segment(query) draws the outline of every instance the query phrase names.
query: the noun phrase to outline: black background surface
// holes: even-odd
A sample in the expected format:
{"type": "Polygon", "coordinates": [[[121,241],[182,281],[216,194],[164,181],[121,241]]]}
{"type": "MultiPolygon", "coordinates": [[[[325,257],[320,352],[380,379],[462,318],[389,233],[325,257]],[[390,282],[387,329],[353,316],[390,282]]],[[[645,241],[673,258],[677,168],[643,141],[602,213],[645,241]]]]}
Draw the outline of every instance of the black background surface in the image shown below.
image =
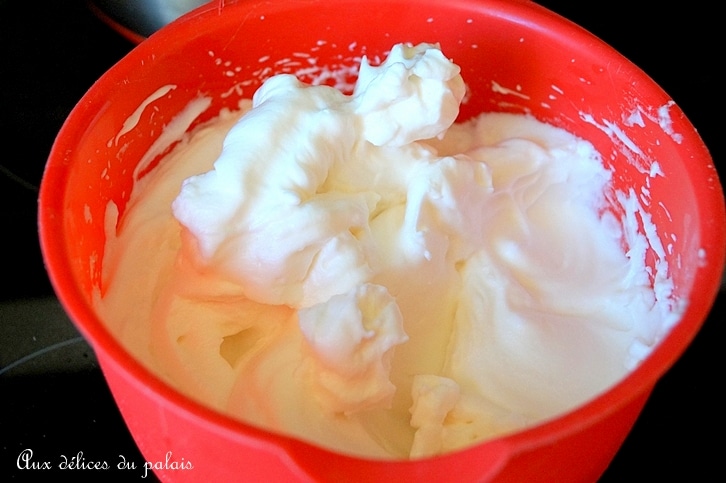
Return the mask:
{"type": "MultiPolygon", "coordinates": [[[[37,190],[51,145],[66,116],[92,83],[134,46],[97,19],[80,0],[23,2],[0,0],[0,145],[4,147],[0,161],[0,225],[3,254],[0,299],[0,481],[54,481],[59,472],[19,470],[15,462],[23,449],[33,449],[35,461],[50,460],[54,466],[81,453],[86,462],[106,460],[112,468],[106,472],[66,470],[72,481],[96,481],[105,476],[124,481],[141,480],[141,471],[116,471],[121,455],[140,466],[144,462],[118,413],[92,353],[56,302],[42,263],[37,236],[37,190]]],[[[656,80],[686,113],[710,149],[723,180],[724,161],[723,78],[717,79],[716,71],[724,59],[724,45],[714,2],[693,1],[669,10],[664,2],[611,0],[607,2],[541,0],[541,4],[576,22],[605,40],[656,80]]],[[[677,481],[723,481],[723,400],[718,389],[724,382],[723,358],[718,356],[723,339],[723,327],[713,314],[687,352],[658,384],[640,419],[601,481],[611,482],[673,479],[677,481]]],[[[713,312],[723,311],[724,293],[722,289],[713,312]]]]}

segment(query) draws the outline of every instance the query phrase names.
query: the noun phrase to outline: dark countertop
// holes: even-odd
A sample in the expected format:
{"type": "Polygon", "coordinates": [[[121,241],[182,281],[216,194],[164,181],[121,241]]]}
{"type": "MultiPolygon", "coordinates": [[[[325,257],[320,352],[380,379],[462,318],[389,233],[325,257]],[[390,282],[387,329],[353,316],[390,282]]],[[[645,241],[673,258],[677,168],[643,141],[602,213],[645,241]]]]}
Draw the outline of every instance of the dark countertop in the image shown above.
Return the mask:
{"type": "MultiPolygon", "coordinates": [[[[19,2],[0,0],[0,24],[2,71],[0,137],[8,149],[0,162],[0,224],[3,228],[2,245],[6,255],[3,263],[0,307],[0,481],[55,481],[59,472],[17,469],[16,462],[22,450],[33,449],[35,461],[50,460],[56,467],[64,454],[69,460],[82,451],[85,462],[106,460],[112,468],[104,475],[123,477],[124,482],[140,479],[142,473],[116,470],[121,455],[140,466],[144,462],[121,419],[89,346],[73,327],[55,298],[43,266],[37,238],[36,217],[37,190],[49,149],[66,116],[92,83],[134,46],[97,19],[80,0],[19,2]]],[[[638,2],[638,13],[632,10],[633,1],[615,0],[599,3],[576,1],[540,0],[541,4],[576,22],[607,41],[657,81],[685,112],[709,146],[723,180],[724,159],[723,120],[716,117],[723,103],[716,70],[723,54],[723,41],[717,31],[716,3],[696,0],[675,10],[667,10],[661,1],[638,2]]],[[[722,481],[721,447],[709,441],[721,441],[724,418],[717,388],[724,380],[723,360],[716,357],[723,339],[723,325],[712,315],[686,353],[658,384],[640,419],[601,481],[665,480],[722,481]]],[[[70,471],[72,480],[98,481],[98,471],[70,471]]],[[[724,309],[723,289],[712,314],[724,309]]]]}

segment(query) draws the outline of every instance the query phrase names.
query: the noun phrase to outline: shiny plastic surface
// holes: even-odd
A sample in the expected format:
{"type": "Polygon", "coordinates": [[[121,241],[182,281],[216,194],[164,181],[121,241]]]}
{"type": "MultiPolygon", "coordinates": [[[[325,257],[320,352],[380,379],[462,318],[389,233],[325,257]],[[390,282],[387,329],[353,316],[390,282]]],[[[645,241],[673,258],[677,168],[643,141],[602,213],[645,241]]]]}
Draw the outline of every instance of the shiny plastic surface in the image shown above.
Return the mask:
{"type": "Polygon", "coordinates": [[[143,42],[98,81],[74,109],[57,138],[47,166],[40,194],[40,236],[51,280],[68,313],[93,346],[125,420],[147,461],[163,461],[168,450],[194,460],[194,471],[158,471],[160,478],[174,481],[297,480],[337,481],[353,474],[358,481],[449,479],[454,467],[459,481],[580,481],[596,479],[611,460],[638,415],[656,381],[682,353],[705,319],[719,286],[726,244],[723,192],[707,150],[682,112],[645,74],[598,39],[551,12],[525,0],[372,0],[366,1],[287,0],[262,2],[212,2],[166,27],[143,42]],[[461,112],[461,120],[483,111],[526,112],[592,141],[613,170],[617,188],[647,193],[649,210],[667,251],[648,255],[652,263],[663,255],[672,268],[677,294],[689,303],[683,319],[652,355],[623,382],[581,408],[538,427],[445,456],[413,462],[380,462],[342,456],[295,440],[261,431],[213,412],[175,392],[134,361],[111,336],[93,311],[92,296],[101,287],[105,211],[112,200],[122,213],[132,189],[134,169],[163,129],[191,100],[210,95],[214,103],[195,122],[213,118],[223,107],[234,108],[240,98],[251,96],[262,80],[277,72],[298,73],[303,80],[319,79],[322,66],[336,72],[357,64],[359,56],[383,57],[392,44],[400,42],[439,42],[444,52],[460,66],[471,93],[461,112]],[[170,86],[162,96],[154,97],[163,86],[170,86]]]}

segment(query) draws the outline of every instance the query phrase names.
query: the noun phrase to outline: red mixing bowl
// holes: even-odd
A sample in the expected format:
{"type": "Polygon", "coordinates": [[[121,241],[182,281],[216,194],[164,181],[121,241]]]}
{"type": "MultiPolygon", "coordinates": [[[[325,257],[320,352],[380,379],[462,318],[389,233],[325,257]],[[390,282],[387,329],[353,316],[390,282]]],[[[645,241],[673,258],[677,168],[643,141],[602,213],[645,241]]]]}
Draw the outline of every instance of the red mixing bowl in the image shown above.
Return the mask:
{"type": "Polygon", "coordinates": [[[622,443],[655,384],[691,342],[706,317],[720,285],[726,246],[726,219],[722,187],[706,147],[681,110],[649,77],[603,42],[572,23],[526,0],[277,0],[213,2],[191,12],[145,40],[97,81],[73,110],[59,134],[49,158],[40,193],[39,218],[41,243],[50,278],[66,311],[94,349],[122,414],[146,461],[163,462],[156,474],[165,481],[413,481],[585,481],[598,479],[622,443]],[[665,254],[648,253],[650,264],[663,255],[670,267],[677,297],[688,303],[682,319],[651,355],[623,381],[579,408],[536,427],[443,456],[414,461],[379,461],[347,456],[253,427],[211,410],[172,389],[136,360],[116,341],[94,311],[91,294],[99,285],[105,241],[103,216],[110,200],[123,212],[133,184],[133,170],[170,120],[200,94],[214,99],[192,126],[214,117],[222,107],[234,108],[241,97],[249,97],[266,77],[281,72],[297,73],[304,80],[320,79],[321,68],[344,73],[363,55],[382,57],[395,42],[439,42],[445,54],[459,64],[471,93],[460,114],[462,120],[484,111],[526,112],[591,141],[612,168],[617,189],[649,193],[648,211],[667,250],[665,254]],[[648,171],[656,161],[662,174],[654,177],[648,171]],[[121,134],[124,142],[111,142],[121,134]]]}

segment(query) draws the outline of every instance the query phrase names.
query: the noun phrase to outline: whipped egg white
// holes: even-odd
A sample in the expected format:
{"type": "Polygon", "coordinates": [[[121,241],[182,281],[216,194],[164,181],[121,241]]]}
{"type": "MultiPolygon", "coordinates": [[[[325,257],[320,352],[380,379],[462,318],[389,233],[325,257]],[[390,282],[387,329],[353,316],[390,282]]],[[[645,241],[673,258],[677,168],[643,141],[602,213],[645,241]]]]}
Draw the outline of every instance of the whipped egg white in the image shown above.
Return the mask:
{"type": "Polygon", "coordinates": [[[364,57],[353,94],[347,95],[331,87],[305,85],[289,74],[269,78],[238,113],[222,113],[219,118],[189,133],[158,166],[138,182],[116,230],[109,230],[104,263],[104,283],[96,305],[110,328],[136,357],[180,391],[218,410],[257,426],[291,435],[340,452],[375,458],[418,458],[448,452],[552,418],[587,401],[620,380],[656,344],[665,313],[676,319],[649,283],[643,260],[629,258],[621,222],[607,208],[611,177],[591,143],[525,115],[487,113],[462,123],[455,123],[466,88],[458,67],[433,44],[396,44],[383,64],[373,67],[364,57]]]}

